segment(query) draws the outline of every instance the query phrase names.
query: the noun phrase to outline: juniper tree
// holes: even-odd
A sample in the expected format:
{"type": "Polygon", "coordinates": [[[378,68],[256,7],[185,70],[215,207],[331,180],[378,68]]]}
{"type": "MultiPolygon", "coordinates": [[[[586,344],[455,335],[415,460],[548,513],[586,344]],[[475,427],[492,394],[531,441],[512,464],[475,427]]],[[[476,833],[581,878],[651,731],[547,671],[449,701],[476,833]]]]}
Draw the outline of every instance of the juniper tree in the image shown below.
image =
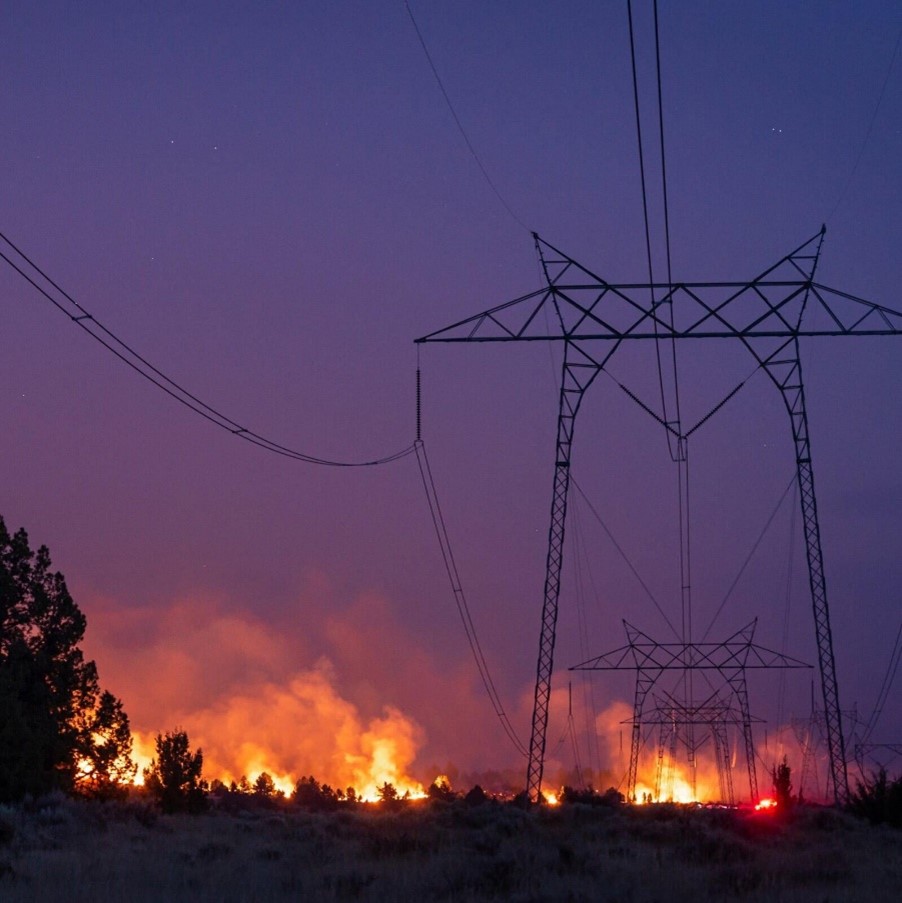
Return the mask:
{"type": "Polygon", "coordinates": [[[203,756],[202,750],[191,751],[187,734],[184,730],[178,730],[156,735],[156,757],[144,771],[145,785],[159,803],[164,812],[172,813],[181,811],[198,812],[206,808],[206,785],[202,778],[203,756]]]}
{"type": "Polygon", "coordinates": [[[118,698],[99,689],[97,670],[93,661],[86,661],[80,647],[87,621],[68,591],[63,575],[52,570],[49,552],[45,545],[33,552],[23,528],[11,535],[0,517],[0,801],[11,801],[55,789],[104,793],[134,775],[128,719],[118,698]]]}

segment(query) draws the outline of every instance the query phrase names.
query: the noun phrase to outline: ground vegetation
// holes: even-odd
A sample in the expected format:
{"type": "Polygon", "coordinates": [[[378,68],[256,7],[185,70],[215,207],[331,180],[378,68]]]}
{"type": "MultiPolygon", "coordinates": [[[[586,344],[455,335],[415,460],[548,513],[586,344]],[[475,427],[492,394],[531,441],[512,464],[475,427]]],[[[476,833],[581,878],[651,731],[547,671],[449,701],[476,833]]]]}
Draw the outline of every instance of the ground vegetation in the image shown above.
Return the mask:
{"type": "Polygon", "coordinates": [[[0,898],[6,903],[67,900],[144,901],[222,901],[355,900],[387,902],[416,900],[479,901],[724,901],[896,901],[902,876],[902,848],[899,831],[832,809],[800,805],[787,814],[661,804],[634,806],[576,802],[529,810],[485,796],[480,802],[426,798],[393,804],[346,802],[329,811],[307,809],[287,799],[278,803],[253,792],[240,795],[243,805],[222,808],[215,802],[200,816],[168,815],[139,794],[121,802],[78,801],[58,795],[32,803],[0,807],[0,898]]]}

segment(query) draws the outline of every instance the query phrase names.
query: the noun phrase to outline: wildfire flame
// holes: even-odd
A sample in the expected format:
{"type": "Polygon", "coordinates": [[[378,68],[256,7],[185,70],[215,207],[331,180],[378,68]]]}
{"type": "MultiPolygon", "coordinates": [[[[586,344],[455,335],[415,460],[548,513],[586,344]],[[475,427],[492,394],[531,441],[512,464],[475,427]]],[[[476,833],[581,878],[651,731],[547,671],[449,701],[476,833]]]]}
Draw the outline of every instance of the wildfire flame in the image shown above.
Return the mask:
{"type": "MultiPolygon", "coordinates": [[[[316,669],[296,674],[286,687],[268,683],[251,693],[241,692],[217,701],[213,707],[180,717],[179,722],[188,734],[192,749],[203,749],[205,779],[218,779],[228,786],[245,778],[252,784],[265,771],[272,779],[276,789],[290,797],[299,778],[310,775],[339,791],[353,788],[360,800],[378,801],[380,788],[390,783],[401,797],[425,798],[424,786],[408,774],[421,740],[420,728],[396,708],[386,706],[381,716],[364,722],[355,706],[337,693],[329,665],[323,664],[316,669]]],[[[143,783],[143,770],[155,756],[154,733],[134,731],[132,756],[139,766],[135,784],[143,783]]]]}
{"type": "Polygon", "coordinates": [[[697,766],[697,771],[694,792],[688,768],[676,762],[671,767],[671,778],[661,790],[660,797],[654,795],[654,780],[648,781],[647,771],[643,772],[646,776],[637,780],[636,789],[636,802],[641,804],[645,802],[673,802],[682,804],[719,801],[719,783],[714,768],[701,760],[697,766]]]}

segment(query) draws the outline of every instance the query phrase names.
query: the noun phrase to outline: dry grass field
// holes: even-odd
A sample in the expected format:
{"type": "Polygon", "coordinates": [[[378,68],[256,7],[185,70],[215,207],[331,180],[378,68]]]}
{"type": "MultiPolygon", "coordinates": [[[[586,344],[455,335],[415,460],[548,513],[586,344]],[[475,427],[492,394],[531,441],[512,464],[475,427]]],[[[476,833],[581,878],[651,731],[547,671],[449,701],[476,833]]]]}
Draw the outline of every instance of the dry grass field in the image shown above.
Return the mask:
{"type": "Polygon", "coordinates": [[[478,806],[421,801],[385,810],[372,805],[326,813],[306,812],[286,805],[211,812],[198,816],[162,816],[142,801],[113,804],[78,802],[56,797],[29,805],[0,807],[0,900],[9,903],[53,901],[201,901],[340,900],[408,901],[555,900],[578,901],[898,901],[902,896],[902,831],[874,826],[829,809],[802,809],[785,816],[661,805],[615,809],[572,804],[530,812],[491,801],[478,806]]]}

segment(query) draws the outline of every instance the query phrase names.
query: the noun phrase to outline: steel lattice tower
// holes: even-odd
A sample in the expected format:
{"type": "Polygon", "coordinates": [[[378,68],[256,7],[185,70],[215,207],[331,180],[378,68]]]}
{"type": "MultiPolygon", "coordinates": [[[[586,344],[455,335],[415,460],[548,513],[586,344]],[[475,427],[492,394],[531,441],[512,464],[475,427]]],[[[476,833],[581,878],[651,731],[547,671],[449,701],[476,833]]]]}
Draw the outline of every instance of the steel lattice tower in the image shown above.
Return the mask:
{"type": "MultiPolygon", "coordinates": [[[[417,343],[463,343],[554,342],[563,346],[563,356],[551,514],[526,788],[531,798],[538,798],[542,782],[575,421],[585,393],[623,343],[635,341],[734,339],[742,343],[779,391],[789,416],[795,450],[819,668],[825,713],[831,778],[836,802],[848,799],[848,779],[813,470],[799,342],[802,338],[818,336],[848,337],[902,334],[902,313],[813,281],[825,233],[824,229],[748,282],[609,283],[533,233],[546,282],[544,287],[417,339],[417,343]],[[806,315],[815,309],[825,316],[826,325],[806,325],[806,315]]],[[[676,438],[684,443],[700,422],[676,438]]],[[[674,426],[657,418],[671,432],[674,426]]]]}
{"type": "MultiPolygon", "coordinates": [[[[631,748],[627,784],[627,798],[635,801],[642,725],[673,726],[675,735],[685,729],[690,763],[694,763],[697,746],[691,728],[697,725],[707,726],[713,733],[719,774],[723,774],[722,762],[717,754],[722,736],[719,729],[729,723],[742,726],[751,800],[758,803],[758,790],[750,708],[746,677],[746,670],[811,667],[798,660],[753,643],[756,619],[724,641],[693,643],[660,643],[623,620],[628,644],[575,666],[571,670],[598,671],[635,670],[636,678],[633,718],[631,724],[631,748]],[[696,672],[716,672],[729,692],[728,700],[722,700],[716,691],[700,702],[692,700],[678,701],[670,693],[665,700],[659,698],[650,718],[645,712],[646,698],[665,674],[696,672]]],[[[728,795],[732,798],[731,782],[728,795]]]]}

